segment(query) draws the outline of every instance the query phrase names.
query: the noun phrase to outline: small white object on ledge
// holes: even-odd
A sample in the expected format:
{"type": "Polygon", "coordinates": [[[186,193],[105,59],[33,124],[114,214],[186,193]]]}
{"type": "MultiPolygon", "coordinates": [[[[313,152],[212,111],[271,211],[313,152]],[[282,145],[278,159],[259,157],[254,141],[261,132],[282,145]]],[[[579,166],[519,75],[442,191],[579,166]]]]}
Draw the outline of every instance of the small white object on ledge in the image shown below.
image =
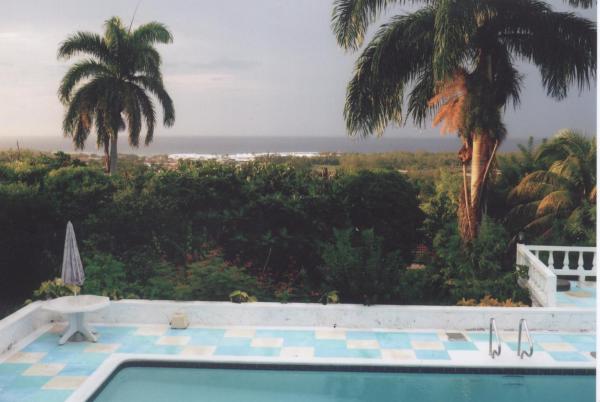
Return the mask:
{"type": "Polygon", "coordinates": [[[170,323],[170,327],[173,329],[185,329],[189,326],[189,322],[187,316],[182,312],[175,312],[171,318],[170,323]]]}

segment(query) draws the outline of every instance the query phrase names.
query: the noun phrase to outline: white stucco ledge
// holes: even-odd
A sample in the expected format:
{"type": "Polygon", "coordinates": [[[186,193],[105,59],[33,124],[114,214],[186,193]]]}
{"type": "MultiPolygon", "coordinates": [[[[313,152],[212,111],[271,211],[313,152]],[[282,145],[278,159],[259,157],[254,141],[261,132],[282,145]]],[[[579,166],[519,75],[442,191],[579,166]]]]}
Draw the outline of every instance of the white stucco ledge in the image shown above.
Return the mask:
{"type": "Polygon", "coordinates": [[[326,305],[311,303],[250,303],[238,304],[227,302],[186,302],[139,300],[121,300],[112,302],[108,308],[88,315],[90,322],[121,324],[167,324],[171,316],[176,312],[184,312],[188,317],[192,325],[209,326],[343,327],[348,328],[429,329],[427,328],[462,330],[487,329],[491,317],[495,318],[499,329],[507,330],[517,330],[520,318],[526,318],[530,330],[559,331],[596,331],[596,316],[595,309],[504,307],[419,306],[407,306],[385,305],[368,306],[349,304],[326,305]]]}

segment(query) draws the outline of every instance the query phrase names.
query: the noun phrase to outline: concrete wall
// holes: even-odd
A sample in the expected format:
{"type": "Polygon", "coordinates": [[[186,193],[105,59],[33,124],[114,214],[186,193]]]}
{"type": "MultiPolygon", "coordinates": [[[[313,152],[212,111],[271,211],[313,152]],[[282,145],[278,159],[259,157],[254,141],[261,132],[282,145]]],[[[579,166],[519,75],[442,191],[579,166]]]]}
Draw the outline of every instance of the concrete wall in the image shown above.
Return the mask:
{"type": "Polygon", "coordinates": [[[453,329],[458,330],[487,329],[491,317],[495,317],[499,329],[517,329],[520,318],[526,318],[531,330],[596,331],[595,311],[591,309],[471,307],[445,306],[371,306],[340,304],[330,305],[299,303],[282,304],[278,303],[257,303],[235,304],[227,302],[186,302],[135,300],[123,300],[110,303],[111,307],[89,315],[90,322],[156,324],[166,324],[174,312],[185,312],[193,325],[220,326],[278,326],[311,327],[376,328],[401,329],[453,329]]]}

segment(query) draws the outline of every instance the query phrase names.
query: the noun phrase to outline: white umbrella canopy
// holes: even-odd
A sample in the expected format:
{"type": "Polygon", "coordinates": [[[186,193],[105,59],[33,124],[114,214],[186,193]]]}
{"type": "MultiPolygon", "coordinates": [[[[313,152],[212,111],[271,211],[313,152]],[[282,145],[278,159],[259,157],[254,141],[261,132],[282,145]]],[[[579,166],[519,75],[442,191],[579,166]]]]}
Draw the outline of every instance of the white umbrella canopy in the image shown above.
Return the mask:
{"type": "Polygon", "coordinates": [[[74,230],[72,223],[69,221],[67,225],[64,249],[61,278],[65,284],[71,284],[81,286],[85,280],[85,276],[78,248],[74,230]]]}

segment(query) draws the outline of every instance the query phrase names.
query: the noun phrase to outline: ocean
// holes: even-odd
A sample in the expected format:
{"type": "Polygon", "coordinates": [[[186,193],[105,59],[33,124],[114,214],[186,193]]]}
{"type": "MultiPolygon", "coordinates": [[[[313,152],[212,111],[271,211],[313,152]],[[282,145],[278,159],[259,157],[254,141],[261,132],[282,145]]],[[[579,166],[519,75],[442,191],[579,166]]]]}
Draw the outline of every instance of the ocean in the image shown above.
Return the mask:
{"type": "MultiPolygon", "coordinates": [[[[203,157],[212,156],[217,157],[225,155],[232,157],[237,154],[244,155],[265,153],[309,156],[320,153],[374,153],[398,151],[457,152],[461,145],[459,138],[449,136],[429,137],[406,137],[392,136],[374,137],[366,139],[352,138],[346,136],[328,137],[240,137],[221,137],[199,136],[173,137],[166,135],[157,135],[153,143],[146,147],[142,145],[138,148],[132,148],[127,144],[126,135],[122,135],[119,141],[119,154],[154,155],[171,155],[175,157],[203,157]]],[[[19,148],[47,151],[81,152],[75,150],[70,140],[57,135],[56,137],[30,137],[14,138],[0,137],[0,149],[16,149],[18,140],[19,148]]],[[[517,150],[517,144],[528,142],[522,138],[508,138],[500,147],[500,152],[509,152],[517,150]]],[[[97,149],[94,141],[90,138],[83,152],[99,154],[103,151],[97,149]]]]}

